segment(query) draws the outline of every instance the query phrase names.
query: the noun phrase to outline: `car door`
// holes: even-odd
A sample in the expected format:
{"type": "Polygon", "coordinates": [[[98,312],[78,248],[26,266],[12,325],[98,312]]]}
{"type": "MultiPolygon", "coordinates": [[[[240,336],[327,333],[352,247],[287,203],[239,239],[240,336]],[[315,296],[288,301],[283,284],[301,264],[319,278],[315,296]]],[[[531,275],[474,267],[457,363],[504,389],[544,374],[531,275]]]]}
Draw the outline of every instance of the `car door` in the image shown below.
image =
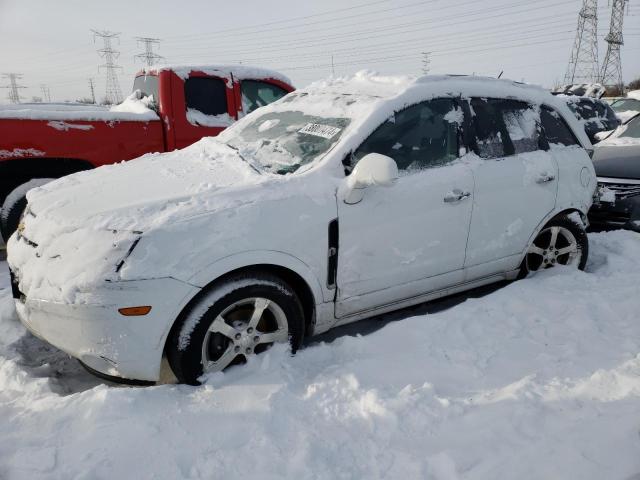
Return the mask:
{"type": "Polygon", "coordinates": [[[473,177],[467,165],[459,160],[459,119],[463,114],[453,99],[436,99],[409,107],[393,116],[380,126],[346,161],[346,170],[353,168],[359,159],[370,153],[378,153],[394,158],[401,176],[392,187],[369,187],[358,204],[347,204],[338,197],[339,231],[339,246],[337,280],[336,316],[340,318],[426,293],[461,281],[473,197],[473,177]]]}
{"type": "Polygon", "coordinates": [[[517,100],[472,98],[469,103],[473,130],[472,147],[481,159],[472,166],[475,183],[473,209],[465,264],[468,280],[497,273],[512,268],[516,268],[519,257],[527,245],[532,234],[541,222],[555,207],[557,191],[558,167],[554,158],[548,151],[548,146],[541,133],[539,108],[517,100]]]}

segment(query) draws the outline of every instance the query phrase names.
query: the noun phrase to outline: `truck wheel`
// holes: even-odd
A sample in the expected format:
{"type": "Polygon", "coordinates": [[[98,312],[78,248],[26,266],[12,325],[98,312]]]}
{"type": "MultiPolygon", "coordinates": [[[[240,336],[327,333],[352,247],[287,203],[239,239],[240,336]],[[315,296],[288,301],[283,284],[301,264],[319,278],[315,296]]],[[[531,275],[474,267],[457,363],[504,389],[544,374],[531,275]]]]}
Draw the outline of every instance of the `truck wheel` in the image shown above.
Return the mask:
{"type": "Polygon", "coordinates": [[[249,357],[262,353],[275,343],[290,343],[293,354],[300,347],[304,334],[304,314],[300,303],[293,289],[286,283],[274,275],[255,272],[235,275],[211,289],[197,301],[179,323],[174,326],[167,344],[167,359],[179,382],[194,385],[199,385],[198,378],[205,373],[221,371],[234,365],[245,363],[249,357]]]}
{"type": "Polygon", "coordinates": [[[56,179],[53,178],[35,178],[15,188],[5,199],[0,212],[0,232],[5,243],[17,228],[21,217],[27,205],[26,195],[29,190],[41,186],[56,179]]]}

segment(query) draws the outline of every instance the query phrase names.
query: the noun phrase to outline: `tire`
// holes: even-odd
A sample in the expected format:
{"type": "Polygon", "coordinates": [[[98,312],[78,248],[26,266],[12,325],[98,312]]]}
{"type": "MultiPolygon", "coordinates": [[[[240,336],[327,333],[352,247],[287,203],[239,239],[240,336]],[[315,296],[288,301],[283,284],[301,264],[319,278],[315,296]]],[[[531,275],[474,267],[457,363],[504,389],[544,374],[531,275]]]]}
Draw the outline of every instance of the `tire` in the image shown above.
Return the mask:
{"type": "Polygon", "coordinates": [[[293,289],[278,277],[267,273],[246,273],[235,275],[216,285],[199,298],[173,327],[168,340],[166,352],[169,363],[179,382],[199,386],[198,379],[205,373],[224,370],[230,366],[245,363],[248,357],[261,353],[275,343],[289,342],[293,353],[300,347],[304,336],[304,316],[302,307],[293,289]]]}
{"type": "Polygon", "coordinates": [[[540,270],[553,267],[557,265],[574,266],[583,271],[587,262],[589,250],[588,239],[585,226],[575,213],[571,215],[562,215],[554,218],[539,232],[533,242],[529,247],[520,268],[519,278],[523,278],[540,270]]]}
{"type": "Polygon", "coordinates": [[[23,213],[27,205],[26,195],[29,190],[41,186],[54,180],[53,178],[35,178],[15,188],[5,199],[0,212],[0,233],[6,244],[10,236],[14,233],[17,228],[23,213]]]}

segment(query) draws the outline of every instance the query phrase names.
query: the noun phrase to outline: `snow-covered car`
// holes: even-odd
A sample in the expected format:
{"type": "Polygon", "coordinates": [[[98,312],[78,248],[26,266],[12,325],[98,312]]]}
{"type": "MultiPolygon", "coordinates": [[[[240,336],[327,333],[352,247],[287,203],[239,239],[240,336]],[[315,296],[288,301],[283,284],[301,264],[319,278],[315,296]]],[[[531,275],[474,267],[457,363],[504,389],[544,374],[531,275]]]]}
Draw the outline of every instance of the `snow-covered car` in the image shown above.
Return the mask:
{"type": "Polygon", "coordinates": [[[640,112],[640,90],[636,90],[628,93],[626,97],[617,100],[612,103],[611,106],[620,120],[624,123],[631,119],[640,112]]]}
{"type": "Polygon", "coordinates": [[[117,378],[157,381],[164,354],[179,382],[196,383],[201,375],[241,363],[275,343],[289,341],[294,352],[306,336],[321,333],[339,325],[560,264],[583,269],[589,252],[584,222],[596,188],[589,140],[566,104],[542,89],[510,81],[473,77],[383,77],[362,73],[350,78],[315,83],[249,115],[214,139],[208,138],[177,152],[147,155],[135,161],[72,175],[31,191],[26,215],[7,247],[18,316],[33,333],[75,357],[91,370],[117,378]]]}
{"type": "Polygon", "coordinates": [[[560,95],[557,97],[566,101],[569,107],[574,113],[576,117],[583,127],[592,144],[596,144],[600,139],[598,134],[605,132],[612,132],[622,123],[612,108],[607,102],[595,98],[570,95],[560,95]]]}
{"type": "Polygon", "coordinates": [[[594,229],[600,229],[623,228],[640,232],[640,113],[619,128],[611,136],[599,143],[594,153],[593,159],[602,199],[593,206],[589,213],[590,222],[594,229]]]}

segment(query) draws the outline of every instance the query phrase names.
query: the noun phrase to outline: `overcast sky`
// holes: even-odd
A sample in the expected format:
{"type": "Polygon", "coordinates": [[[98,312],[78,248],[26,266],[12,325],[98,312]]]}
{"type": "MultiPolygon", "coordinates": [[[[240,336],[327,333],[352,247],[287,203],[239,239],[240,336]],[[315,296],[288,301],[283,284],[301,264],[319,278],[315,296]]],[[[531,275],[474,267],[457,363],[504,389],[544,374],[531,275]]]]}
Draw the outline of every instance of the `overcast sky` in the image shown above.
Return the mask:
{"type": "MultiPolygon", "coordinates": [[[[134,39],[137,35],[162,38],[158,53],[166,57],[168,63],[241,63],[273,68],[287,74],[297,87],[331,74],[332,68],[337,76],[365,69],[388,73],[420,74],[422,67],[422,52],[431,52],[430,72],[496,75],[504,69],[504,77],[550,86],[563,79],[574,37],[581,0],[369,0],[294,1],[290,0],[230,1],[198,0],[181,1],[147,0],[124,1],[120,0],[0,0],[0,73],[15,72],[23,74],[21,95],[26,99],[41,94],[40,85],[47,84],[54,102],[89,96],[88,77],[95,78],[99,98],[104,97],[104,71],[98,72],[100,40],[96,44],[89,29],[103,29],[122,33],[114,47],[121,52],[118,62],[123,68],[119,75],[122,91],[130,92],[134,74],[140,66],[132,57],[143,50],[134,39]]],[[[625,18],[625,45],[622,51],[625,82],[640,76],[640,0],[630,0],[630,13],[625,18]]],[[[607,0],[600,0],[599,13],[600,58],[607,52],[604,37],[609,28],[610,14],[607,0]]],[[[1,102],[5,102],[7,89],[0,91],[1,102]]]]}

